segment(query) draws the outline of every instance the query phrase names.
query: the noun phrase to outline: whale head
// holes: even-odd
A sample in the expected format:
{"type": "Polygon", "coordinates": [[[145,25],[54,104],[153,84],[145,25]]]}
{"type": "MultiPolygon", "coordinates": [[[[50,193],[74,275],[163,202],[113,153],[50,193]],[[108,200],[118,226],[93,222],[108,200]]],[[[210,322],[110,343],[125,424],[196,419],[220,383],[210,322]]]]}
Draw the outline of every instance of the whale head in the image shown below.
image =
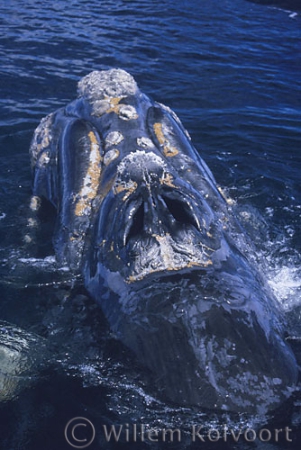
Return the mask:
{"type": "Polygon", "coordinates": [[[212,174],[192,145],[188,134],[175,114],[168,108],[152,101],[139,90],[133,78],[120,69],[108,72],[93,72],[80,82],[79,93],[89,106],[101,155],[98,192],[95,196],[94,206],[96,211],[92,238],[93,246],[88,264],[91,278],[97,271],[115,273],[128,284],[144,279],[153,274],[164,274],[192,269],[209,267],[212,263],[212,255],[222,247],[222,229],[225,225],[226,204],[217,188],[212,174]]]}

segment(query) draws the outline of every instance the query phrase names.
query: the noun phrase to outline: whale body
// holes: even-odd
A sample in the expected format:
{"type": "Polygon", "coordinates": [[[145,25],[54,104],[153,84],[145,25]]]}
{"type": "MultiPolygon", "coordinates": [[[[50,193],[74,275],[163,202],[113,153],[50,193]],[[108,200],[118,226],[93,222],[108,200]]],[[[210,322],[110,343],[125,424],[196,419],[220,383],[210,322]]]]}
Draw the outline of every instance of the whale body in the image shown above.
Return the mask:
{"type": "MultiPolygon", "coordinates": [[[[151,372],[158,395],[174,404],[240,412],[263,413],[275,408],[290,395],[298,375],[296,360],[284,337],[285,323],[274,298],[252,260],[250,247],[241,228],[208,167],[193,146],[190,137],[173,111],[142,93],[131,75],[120,69],[93,71],[78,83],[78,97],[74,101],[43,119],[35,132],[30,149],[33,178],[33,195],[29,206],[38,219],[41,204],[51,204],[56,216],[53,237],[53,244],[58,263],[66,264],[76,273],[81,273],[87,290],[100,305],[115,335],[136,354],[137,360],[151,372]]],[[[30,226],[35,227],[38,221],[31,219],[30,226]]]]}

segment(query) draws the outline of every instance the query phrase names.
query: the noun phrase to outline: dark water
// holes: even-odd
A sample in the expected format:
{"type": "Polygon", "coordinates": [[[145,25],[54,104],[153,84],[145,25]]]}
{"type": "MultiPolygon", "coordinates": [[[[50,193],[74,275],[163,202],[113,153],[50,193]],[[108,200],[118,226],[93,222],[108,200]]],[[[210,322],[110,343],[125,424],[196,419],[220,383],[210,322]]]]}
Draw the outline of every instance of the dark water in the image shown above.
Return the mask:
{"type": "MultiPolygon", "coordinates": [[[[11,0],[0,6],[0,247],[2,274],[0,308],[0,318],[45,338],[49,348],[49,366],[42,366],[40,379],[21,390],[16,398],[4,402],[0,410],[0,447],[4,449],[72,449],[64,437],[64,428],[69,419],[78,416],[89,418],[96,427],[96,438],[88,449],[209,448],[209,442],[190,443],[189,427],[194,423],[213,428],[219,424],[230,423],[232,428],[254,424],[246,418],[215,417],[200,411],[193,411],[162,404],[151,396],[142,369],[135,366],[135,361],[110,333],[100,311],[81,288],[79,281],[71,279],[69,271],[57,271],[52,260],[21,259],[22,233],[31,184],[28,150],[32,133],[42,117],[75,98],[77,81],[92,70],[121,67],[133,75],[144,92],[175,110],[192,136],[192,140],[212,170],[218,182],[237,203],[237,208],[245,218],[246,208],[256,226],[256,234],[250,229],[267,276],[291,325],[290,335],[301,336],[301,260],[301,182],[301,14],[289,4],[269,6],[242,0],[206,1],[179,0],[96,1],[73,0],[67,1],[11,0]],[[180,427],[183,433],[181,444],[128,441],[124,433],[122,443],[105,443],[102,425],[143,423],[161,429],[180,427]]],[[[238,443],[219,440],[212,448],[295,448],[301,439],[301,401],[298,396],[269,418],[256,418],[257,427],[273,429],[290,426],[292,442],[286,439],[238,443]]]]}

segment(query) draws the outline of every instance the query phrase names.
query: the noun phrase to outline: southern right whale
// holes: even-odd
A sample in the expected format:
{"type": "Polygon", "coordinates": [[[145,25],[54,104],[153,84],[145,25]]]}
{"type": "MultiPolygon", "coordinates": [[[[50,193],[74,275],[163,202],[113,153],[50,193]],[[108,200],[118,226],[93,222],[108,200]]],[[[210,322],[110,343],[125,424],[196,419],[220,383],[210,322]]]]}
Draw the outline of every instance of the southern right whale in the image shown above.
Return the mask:
{"type": "MultiPolygon", "coordinates": [[[[38,216],[41,203],[50,202],[56,211],[56,222],[53,234],[53,244],[58,262],[69,265],[75,273],[81,273],[87,290],[98,302],[117,337],[135,353],[140,363],[148,368],[152,375],[156,391],[163,397],[176,404],[242,412],[265,412],[276,407],[290,395],[299,375],[294,355],[284,338],[285,321],[273,296],[253,261],[251,248],[229,205],[218,188],[211,172],[192,144],[189,136],[174,112],[142,93],[131,75],[119,68],[108,71],[93,71],[79,82],[77,99],[43,119],[35,132],[30,149],[33,173],[33,195],[30,208],[38,216]]],[[[31,219],[30,228],[37,226],[37,220],[31,219]]]]}

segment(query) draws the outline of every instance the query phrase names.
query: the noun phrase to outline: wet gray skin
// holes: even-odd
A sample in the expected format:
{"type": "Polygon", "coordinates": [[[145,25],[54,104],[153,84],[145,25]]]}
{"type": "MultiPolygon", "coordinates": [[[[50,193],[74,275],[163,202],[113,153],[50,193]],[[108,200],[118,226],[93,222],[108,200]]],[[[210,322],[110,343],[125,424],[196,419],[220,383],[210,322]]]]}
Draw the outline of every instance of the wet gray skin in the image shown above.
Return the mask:
{"type": "MultiPolygon", "coordinates": [[[[57,259],[83,275],[86,288],[99,303],[112,329],[124,344],[134,351],[140,363],[150,369],[158,395],[176,404],[242,412],[263,413],[276,407],[289,396],[297,379],[297,365],[293,354],[283,337],[285,325],[274,299],[250,260],[252,251],[227,202],[218,188],[210,171],[192,145],[189,136],[174,113],[168,108],[151,100],[139,90],[133,78],[120,69],[90,73],[79,82],[77,100],[43,119],[36,131],[30,149],[34,178],[29,229],[35,231],[40,206],[46,198],[57,211],[53,241],[57,259]]],[[[25,238],[29,243],[33,237],[31,231],[25,238]]]]}

